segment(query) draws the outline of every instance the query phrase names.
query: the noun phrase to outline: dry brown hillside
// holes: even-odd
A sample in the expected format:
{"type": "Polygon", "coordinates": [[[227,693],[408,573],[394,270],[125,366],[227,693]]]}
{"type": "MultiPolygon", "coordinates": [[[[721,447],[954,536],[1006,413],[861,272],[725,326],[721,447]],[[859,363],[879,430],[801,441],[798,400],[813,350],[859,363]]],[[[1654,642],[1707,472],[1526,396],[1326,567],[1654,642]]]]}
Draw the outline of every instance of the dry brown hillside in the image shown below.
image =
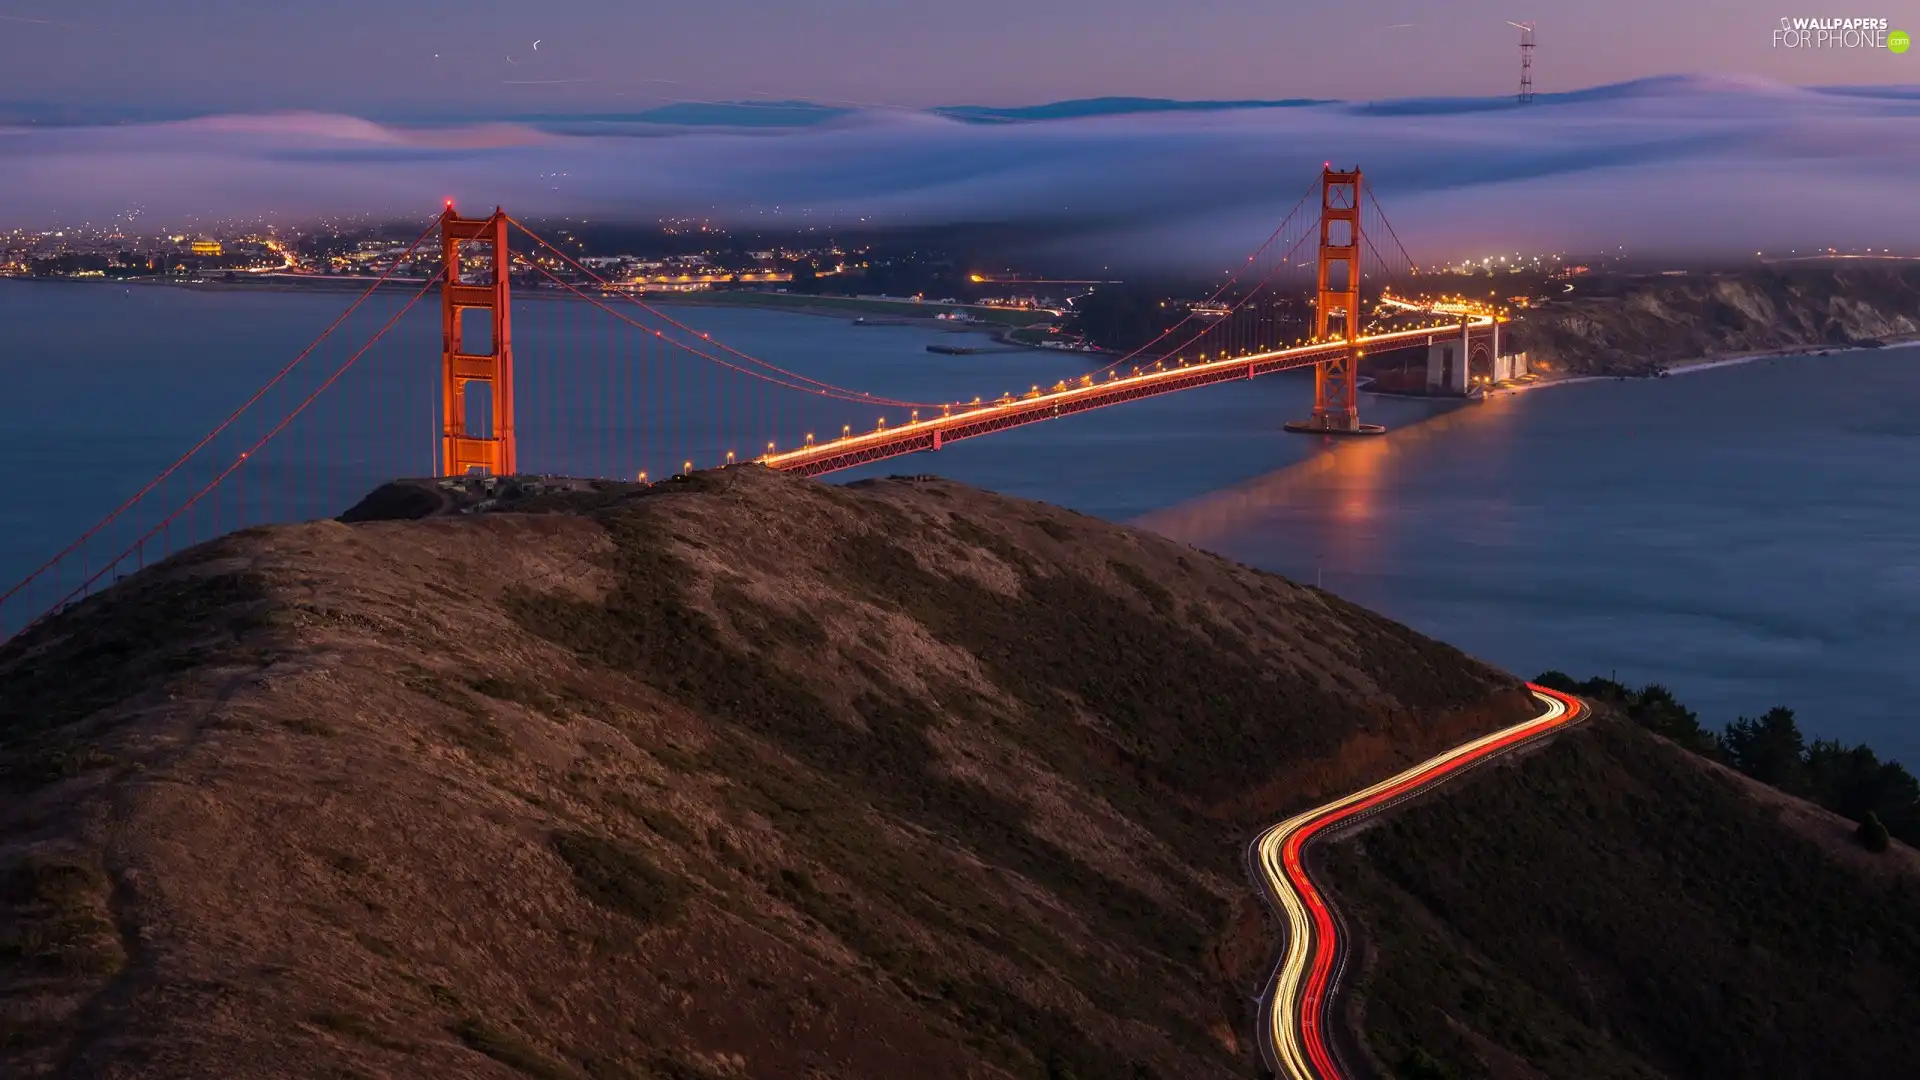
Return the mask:
{"type": "MultiPolygon", "coordinates": [[[[1532,710],[1516,681],[1340,599],[1125,528],[935,480],[828,486],[744,467],[639,489],[534,498],[490,512],[252,529],[172,557],[0,649],[0,1076],[697,1078],[1228,1077],[1253,1073],[1249,1007],[1275,944],[1239,862],[1246,838],[1278,815],[1532,710]]],[[[373,512],[422,513],[441,497],[422,487],[384,492],[373,512]]]]}

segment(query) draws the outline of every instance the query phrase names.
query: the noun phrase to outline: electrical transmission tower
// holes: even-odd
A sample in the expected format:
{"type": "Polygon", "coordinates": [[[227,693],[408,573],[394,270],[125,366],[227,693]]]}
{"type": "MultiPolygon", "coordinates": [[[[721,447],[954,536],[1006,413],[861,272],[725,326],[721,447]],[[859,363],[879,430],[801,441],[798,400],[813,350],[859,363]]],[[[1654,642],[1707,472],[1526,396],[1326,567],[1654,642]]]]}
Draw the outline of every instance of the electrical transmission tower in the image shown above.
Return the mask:
{"type": "Polygon", "coordinates": [[[1520,42],[1521,63],[1518,102],[1523,105],[1532,102],[1534,97],[1531,72],[1533,51],[1535,46],[1534,37],[1535,25],[1531,22],[1522,23],[1509,21],[1509,25],[1516,27],[1521,31],[1520,42]]]}

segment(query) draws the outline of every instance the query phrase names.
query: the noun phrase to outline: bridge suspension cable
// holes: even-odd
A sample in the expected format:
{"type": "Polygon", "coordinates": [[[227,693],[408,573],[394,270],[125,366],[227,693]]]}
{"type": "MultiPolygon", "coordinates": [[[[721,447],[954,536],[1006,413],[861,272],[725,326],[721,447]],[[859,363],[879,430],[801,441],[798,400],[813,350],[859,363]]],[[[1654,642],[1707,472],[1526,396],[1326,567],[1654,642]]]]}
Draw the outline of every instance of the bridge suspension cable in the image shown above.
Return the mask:
{"type": "MultiPolygon", "coordinates": [[[[509,218],[510,222],[539,246],[554,254],[575,270],[609,291],[614,292],[668,326],[690,335],[743,362],[773,372],[786,379],[812,385],[831,395],[850,400],[906,407],[938,408],[945,404],[899,400],[839,386],[791,371],[716,340],[709,334],[695,329],[650,305],[627,290],[621,289],[517,220],[509,218]]],[[[632,325],[651,332],[695,355],[716,363],[727,363],[698,349],[666,338],[663,333],[626,319],[632,325]]],[[[552,280],[564,286],[572,287],[533,260],[529,260],[552,280]]],[[[604,305],[595,305],[621,318],[604,305]]]]}
{"type": "MultiPolygon", "coordinates": [[[[1254,266],[1262,253],[1266,252],[1282,238],[1319,187],[1317,178],[1304,192],[1266,239],[1200,304],[1189,308],[1187,314],[1146,343],[1133,349],[1098,369],[1099,374],[1113,371],[1145,355],[1188,324],[1197,322],[1202,323],[1197,332],[1172,349],[1161,350],[1156,356],[1177,353],[1183,348],[1194,343],[1211,329],[1205,312],[1216,305],[1238,283],[1248,267],[1254,266]]],[[[1261,278],[1262,284],[1270,279],[1291,257],[1309,235],[1303,230],[1261,278]]],[[[1251,296],[1250,292],[1233,306],[1234,311],[1251,296]]]]}
{"type": "MultiPolygon", "coordinates": [[[[36,622],[89,594],[103,578],[120,575],[129,559],[144,563],[146,543],[161,536],[250,461],[369,352],[437,283],[431,276],[379,329],[276,423],[259,436],[181,504],[95,570],[83,571],[80,582],[38,611],[30,613],[19,627],[0,626],[1,642],[36,622]]],[[[221,425],[130,501],[115,512],[115,516],[154,489],[165,478],[251,407],[296,364],[312,352],[311,345],[221,425]]],[[[0,597],[3,603],[79,548],[102,527],[98,526],[0,597]]],[[[349,307],[348,314],[371,294],[375,284],[349,307]]],[[[345,318],[345,314],[321,333],[322,340],[345,318]]],[[[409,253],[432,232],[430,228],[408,249],[409,253]]],[[[390,272],[381,276],[382,283],[390,276],[390,272]]],[[[398,266],[404,256],[391,265],[398,266]]]]}
{"type": "MultiPolygon", "coordinates": [[[[19,626],[9,624],[7,614],[10,603],[17,603],[38,580],[59,569],[65,560],[84,553],[88,544],[156,491],[279,386],[368,301],[423,244],[437,227],[437,222],[430,223],[399,255],[395,256],[357,296],[303,348],[209,432],[103,517],[0,594],[0,642],[12,635],[19,626]]],[[[71,600],[71,594],[42,609],[30,613],[25,621],[31,621],[71,600]]],[[[83,571],[82,593],[101,575],[83,571]]],[[[165,518],[170,524],[177,512],[165,518]]]]}
{"type": "MultiPolygon", "coordinates": [[[[667,338],[664,331],[647,325],[615,309],[574,283],[565,281],[547,268],[529,260],[530,265],[549,280],[575,297],[606,313],[620,322],[653,336],[691,356],[762,381],[799,392],[859,403],[909,407],[940,408],[944,403],[915,402],[874,396],[863,392],[849,390],[827,383],[797,375],[792,376],[793,381],[737,364],[690,345],[667,338]]],[[[767,368],[785,373],[783,369],[766,364],[767,368]]],[[[731,354],[739,351],[720,346],[731,354]]]]}
{"type": "MultiPolygon", "coordinates": [[[[1250,352],[1261,352],[1280,347],[1282,343],[1275,330],[1254,345],[1231,341],[1233,331],[1242,328],[1236,317],[1242,310],[1257,306],[1256,298],[1271,299],[1271,295],[1261,291],[1292,265],[1292,257],[1305,242],[1310,234],[1303,233],[1247,291],[1230,305],[1216,306],[1210,313],[1212,320],[1203,315],[1196,320],[1203,324],[1179,343],[1156,355],[1162,360],[1170,355],[1179,363],[1191,352],[1206,353],[1206,349],[1195,349],[1199,345],[1220,343],[1220,355],[1238,355],[1250,352]]],[[[1141,357],[1144,347],[1098,370],[1114,371],[1127,360],[1141,357]]]]}
{"type": "MultiPolygon", "coordinates": [[[[1399,257],[1409,269],[1410,273],[1416,274],[1420,271],[1418,264],[1412,257],[1400,240],[1375,193],[1374,186],[1370,184],[1365,193],[1375,217],[1385,229],[1398,252],[1399,257]]],[[[1369,237],[1372,231],[1368,230],[1369,237]]]]}
{"type": "MultiPolygon", "coordinates": [[[[699,343],[676,340],[661,328],[623,315],[573,282],[566,281],[536,259],[526,260],[545,278],[610,315],[691,355],[740,373],[763,378],[770,384],[844,401],[912,409],[947,409],[964,404],[959,401],[916,401],[857,390],[796,372],[734,347],[688,325],[615,284],[517,219],[508,220],[541,249],[607,292],[616,293],[647,316],[699,343]],[[716,351],[739,362],[723,359],[716,351]]],[[[1215,330],[1215,322],[1238,334],[1240,349],[1252,348],[1254,333],[1242,325],[1241,312],[1264,297],[1262,289],[1287,269],[1308,234],[1300,212],[1319,185],[1310,185],[1269,235],[1212,293],[1148,342],[1101,366],[1094,374],[1108,374],[1157,349],[1186,329],[1193,331],[1156,355],[1176,355],[1213,336],[1228,337],[1215,330]],[[1259,260],[1291,237],[1290,241],[1264,269],[1259,260]],[[1219,303],[1238,287],[1243,291],[1228,304],[1219,303]],[[1258,273],[1249,285],[1249,269],[1258,273]]],[[[1278,345],[1277,337],[1266,345],[1278,345]]]]}

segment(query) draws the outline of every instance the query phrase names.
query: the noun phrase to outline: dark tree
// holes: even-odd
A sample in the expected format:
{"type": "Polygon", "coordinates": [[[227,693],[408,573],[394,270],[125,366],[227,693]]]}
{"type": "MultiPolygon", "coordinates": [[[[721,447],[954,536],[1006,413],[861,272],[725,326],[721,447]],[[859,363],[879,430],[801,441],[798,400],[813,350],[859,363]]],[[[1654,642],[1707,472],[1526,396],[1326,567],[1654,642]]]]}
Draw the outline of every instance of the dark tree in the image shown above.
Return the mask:
{"type": "Polygon", "coordinates": [[[1701,725],[1696,714],[1681,704],[1669,690],[1660,684],[1650,684],[1637,690],[1610,679],[1594,678],[1581,682],[1558,670],[1543,673],[1533,681],[1545,687],[1580,696],[1596,703],[1614,705],[1639,724],[1668,738],[1689,750],[1716,759],[1726,757],[1719,737],[1701,725]]]}
{"type": "Polygon", "coordinates": [[[1532,681],[1538,685],[1565,693],[1574,694],[1580,694],[1583,684],[1569,675],[1556,669],[1541,673],[1532,681]]]}
{"type": "Polygon", "coordinates": [[[1149,286],[1120,285],[1099,287],[1077,301],[1070,316],[1069,329],[1101,347],[1124,351],[1129,351],[1146,345],[1183,316],[1185,311],[1165,303],[1165,292],[1149,286]]]}
{"type": "Polygon", "coordinates": [[[1920,835],[1920,784],[1899,762],[1883,761],[1865,744],[1849,747],[1832,740],[1815,740],[1807,749],[1805,767],[1810,797],[1838,813],[1857,821],[1874,814],[1893,835],[1911,841],[1920,835]]]}
{"type": "Polygon", "coordinates": [[[1877,815],[1869,812],[1859,826],[1855,834],[1867,850],[1874,852],[1884,852],[1889,847],[1889,833],[1887,828],[1877,815]]]}
{"type": "Polygon", "coordinates": [[[1689,749],[1711,756],[1718,756],[1721,749],[1719,741],[1712,733],[1701,726],[1695,713],[1681,704],[1667,688],[1659,684],[1650,684],[1639,691],[1636,701],[1628,706],[1629,715],[1639,723],[1689,749]]]}
{"type": "Polygon", "coordinates": [[[1861,823],[1871,816],[1889,836],[1920,846],[1920,782],[1897,761],[1882,761],[1868,745],[1848,746],[1831,739],[1805,744],[1791,710],[1776,707],[1757,719],[1740,718],[1720,737],[1702,727],[1694,714],[1657,683],[1636,690],[1609,679],[1596,678],[1580,681],[1558,670],[1540,674],[1533,682],[1581,697],[1597,705],[1612,705],[1641,725],[1705,756],[1724,761],[1750,776],[1861,823]]]}
{"type": "Polygon", "coordinates": [[[1727,726],[1723,741],[1730,759],[1736,768],[1757,780],[1793,793],[1803,792],[1805,743],[1792,710],[1776,706],[1757,719],[1739,718],[1727,726]]]}

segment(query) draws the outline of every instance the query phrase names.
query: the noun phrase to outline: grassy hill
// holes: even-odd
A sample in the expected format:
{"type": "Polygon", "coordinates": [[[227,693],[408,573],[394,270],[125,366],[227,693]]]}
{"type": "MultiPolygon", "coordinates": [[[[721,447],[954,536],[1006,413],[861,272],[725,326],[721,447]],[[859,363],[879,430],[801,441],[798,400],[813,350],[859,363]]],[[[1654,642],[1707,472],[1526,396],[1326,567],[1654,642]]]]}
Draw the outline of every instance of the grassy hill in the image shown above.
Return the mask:
{"type": "MultiPolygon", "coordinates": [[[[0,1075],[610,1078],[1209,1078],[1251,1074],[1250,999],[1276,943],[1240,867],[1243,843],[1278,817],[1533,710],[1517,681],[1341,600],[1144,534],[943,482],[889,481],[834,488],[745,467],[660,485],[508,498],[505,511],[252,529],[178,554],[0,649],[0,1075]]],[[[392,489],[360,509],[357,519],[417,515],[453,501],[436,489],[392,489]]]]}
{"type": "Polygon", "coordinates": [[[1855,823],[1778,792],[1622,720],[1603,720],[1393,815],[1325,854],[1330,885],[1367,943],[1349,1012],[1382,1074],[1417,1080],[1460,1078],[1601,1080],[1913,1076],[1920,1010],[1920,854],[1902,844],[1872,855],[1854,841],[1855,823]]]}

